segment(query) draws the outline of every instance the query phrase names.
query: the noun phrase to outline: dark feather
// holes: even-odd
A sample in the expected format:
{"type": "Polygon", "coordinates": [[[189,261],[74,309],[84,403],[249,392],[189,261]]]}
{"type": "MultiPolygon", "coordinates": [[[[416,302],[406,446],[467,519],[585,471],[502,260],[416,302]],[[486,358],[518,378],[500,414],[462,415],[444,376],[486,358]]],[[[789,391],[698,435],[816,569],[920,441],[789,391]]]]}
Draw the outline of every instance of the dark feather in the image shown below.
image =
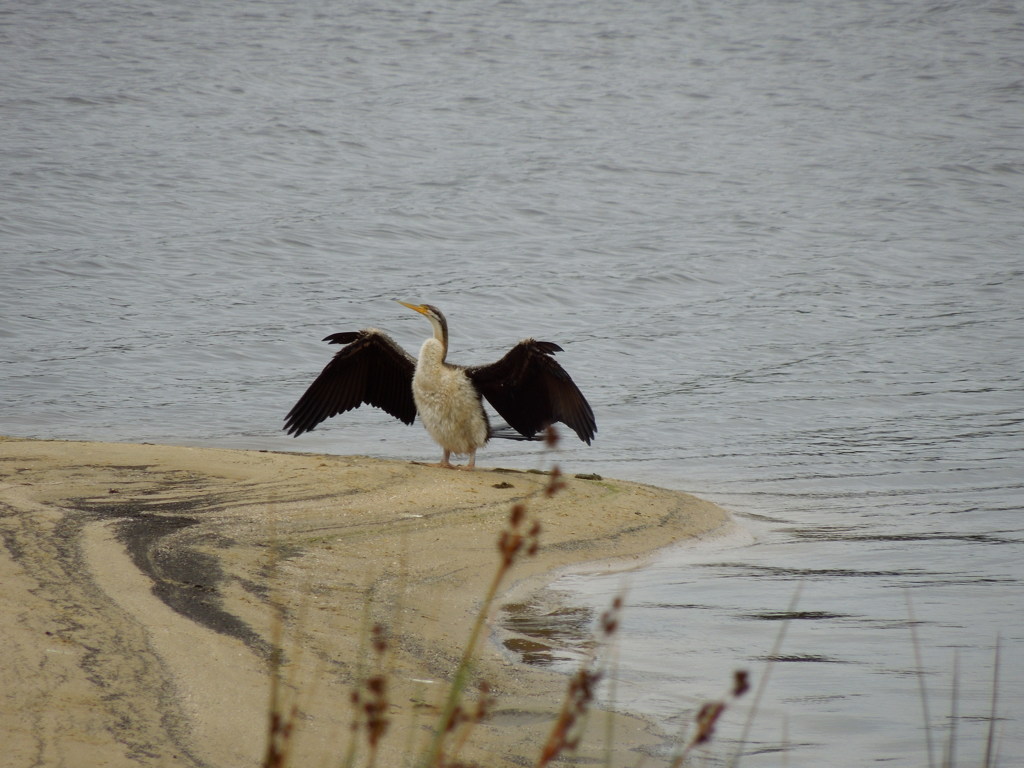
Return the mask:
{"type": "Polygon", "coordinates": [[[416,410],[411,387],[416,361],[389,336],[374,328],[359,331],[336,333],[325,337],[324,341],[343,345],[286,416],[285,430],[294,437],[311,430],[326,419],[366,404],[379,408],[409,425],[415,421],[416,410]]]}
{"type": "Polygon", "coordinates": [[[503,439],[517,441],[531,441],[540,442],[545,440],[545,435],[541,434],[537,434],[528,437],[520,433],[507,424],[503,424],[496,426],[490,426],[489,439],[503,439]]]}
{"type": "Polygon", "coordinates": [[[553,353],[563,350],[556,343],[526,339],[520,342],[498,361],[489,365],[469,367],[465,371],[479,391],[511,427],[526,437],[531,438],[552,423],[561,422],[573,430],[583,442],[590,444],[597,431],[592,409],[570,376],[554,358],[553,353]]]}

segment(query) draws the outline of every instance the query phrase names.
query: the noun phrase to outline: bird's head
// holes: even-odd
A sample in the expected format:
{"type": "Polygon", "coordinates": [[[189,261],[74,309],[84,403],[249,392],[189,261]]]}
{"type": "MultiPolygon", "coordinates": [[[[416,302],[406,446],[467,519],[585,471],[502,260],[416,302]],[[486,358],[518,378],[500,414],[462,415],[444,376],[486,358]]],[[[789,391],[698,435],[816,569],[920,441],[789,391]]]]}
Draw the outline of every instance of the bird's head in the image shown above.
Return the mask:
{"type": "Polygon", "coordinates": [[[434,332],[434,336],[447,350],[448,342],[448,328],[446,319],[442,312],[435,306],[428,304],[413,304],[402,301],[397,301],[402,305],[425,316],[432,324],[434,332]]]}

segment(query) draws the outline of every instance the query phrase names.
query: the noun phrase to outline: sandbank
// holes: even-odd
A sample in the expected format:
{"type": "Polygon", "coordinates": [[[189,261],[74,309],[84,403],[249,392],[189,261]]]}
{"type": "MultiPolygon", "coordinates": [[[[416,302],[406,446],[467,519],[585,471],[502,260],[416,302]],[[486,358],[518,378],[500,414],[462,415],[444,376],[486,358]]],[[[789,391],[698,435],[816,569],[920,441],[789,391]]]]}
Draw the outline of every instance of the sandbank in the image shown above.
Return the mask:
{"type": "MultiPolygon", "coordinates": [[[[498,560],[497,541],[513,503],[522,502],[542,527],[537,555],[520,559],[503,587],[524,595],[557,569],[592,561],[641,562],[658,548],[723,529],[730,519],[720,507],[682,493],[623,481],[567,475],[564,491],[545,499],[545,474],[490,470],[462,472],[371,458],[148,445],[0,439],[0,648],[0,727],[6,764],[52,766],[259,766],[265,746],[271,651],[278,636],[284,651],[284,696],[299,707],[293,765],[337,765],[349,742],[351,685],[375,663],[365,649],[369,625],[380,622],[387,630],[389,729],[378,765],[402,766],[426,744],[447,686],[498,560]]],[[[460,757],[489,766],[532,765],[560,707],[566,676],[523,662],[491,640],[482,644],[473,674],[488,683],[496,701],[491,719],[477,728],[460,757]]],[[[640,717],[613,715],[617,764],[634,764],[662,738],[640,717]]],[[[597,737],[583,741],[577,760],[603,759],[605,721],[591,715],[597,737]]]]}

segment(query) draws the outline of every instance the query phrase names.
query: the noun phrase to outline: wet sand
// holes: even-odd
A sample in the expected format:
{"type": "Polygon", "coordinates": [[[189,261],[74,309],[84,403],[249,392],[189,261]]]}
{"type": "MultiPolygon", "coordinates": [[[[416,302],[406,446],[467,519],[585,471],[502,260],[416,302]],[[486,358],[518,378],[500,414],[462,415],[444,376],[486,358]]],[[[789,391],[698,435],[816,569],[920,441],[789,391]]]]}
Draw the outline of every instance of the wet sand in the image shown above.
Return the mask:
{"type": "MultiPolygon", "coordinates": [[[[559,568],[603,560],[629,568],[664,546],[721,530],[731,523],[723,509],[685,494],[616,480],[567,476],[564,491],[545,499],[546,474],[485,470],[470,473],[356,457],[0,438],[0,586],[0,643],[5,651],[0,670],[0,722],[6,764],[54,766],[259,766],[265,748],[271,650],[281,635],[285,700],[298,706],[293,765],[337,765],[349,742],[352,683],[374,670],[375,657],[366,651],[369,626],[381,623],[390,637],[385,657],[389,727],[378,765],[410,764],[429,738],[443,697],[498,561],[497,541],[513,504],[521,501],[542,527],[538,554],[519,559],[503,588],[527,596],[559,568]]],[[[560,707],[567,678],[519,659],[492,640],[484,640],[473,677],[487,681],[496,700],[491,718],[476,729],[460,757],[491,766],[532,765],[560,707]]],[[[663,738],[640,718],[614,714],[615,749],[629,756],[615,762],[638,763],[638,751],[655,750],[663,738]]],[[[592,714],[579,759],[603,759],[606,717],[592,714]]],[[[543,645],[543,640],[508,637],[510,646],[543,645]]],[[[508,600],[500,595],[492,615],[508,600]]]]}

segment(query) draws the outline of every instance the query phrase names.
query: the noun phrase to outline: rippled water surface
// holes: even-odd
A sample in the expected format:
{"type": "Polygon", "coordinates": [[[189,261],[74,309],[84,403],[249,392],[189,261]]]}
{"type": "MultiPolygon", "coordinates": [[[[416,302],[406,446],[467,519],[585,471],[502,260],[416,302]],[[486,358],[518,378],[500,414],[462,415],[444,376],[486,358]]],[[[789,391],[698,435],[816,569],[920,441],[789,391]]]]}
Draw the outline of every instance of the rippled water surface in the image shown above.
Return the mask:
{"type": "MultiPolygon", "coordinates": [[[[938,756],[954,722],[960,759],[981,764],[997,639],[1001,644],[997,744],[1002,766],[1024,761],[1024,601],[1021,535],[1024,342],[1024,10],[1016,3],[568,2],[353,3],[43,2],[0,8],[0,151],[4,174],[0,211],[0,356],[4,396],[0,432],[18,436],[158,442],[435,459],[430,438],[377,412],[356,411],[294,441],[279,431],[282,417],[331,352],[319,339],[331,332],[376,324],[413,349],[428,327],[390,299],[433,301],[448,313],[455,361],[485,361],[525,334],[550,339],[596,409],[600,432],[594,446],[565,445],[562,466],[692,491],[732,509],[741,529],[728,538],[660,556],[652,566],[631,574],[564,576],[556,584],[569,603],[598,610],[624,585],[628,590],[615,697],[675,728],[706,698],[722,694],[735,667],[771,677],[745,747],[745,766],[927,765],[926,732],[938,756]],[[917,688],[910,616],[914,616],[931,706],[927,729],[917,688]]],[[[533,467],[547,461],[527,444],[499,444],[482,453],[481,463],[533,467]]],[[[747,709],[741,704],[721,727],[712,762],[732,750],[747,709]]]]}

